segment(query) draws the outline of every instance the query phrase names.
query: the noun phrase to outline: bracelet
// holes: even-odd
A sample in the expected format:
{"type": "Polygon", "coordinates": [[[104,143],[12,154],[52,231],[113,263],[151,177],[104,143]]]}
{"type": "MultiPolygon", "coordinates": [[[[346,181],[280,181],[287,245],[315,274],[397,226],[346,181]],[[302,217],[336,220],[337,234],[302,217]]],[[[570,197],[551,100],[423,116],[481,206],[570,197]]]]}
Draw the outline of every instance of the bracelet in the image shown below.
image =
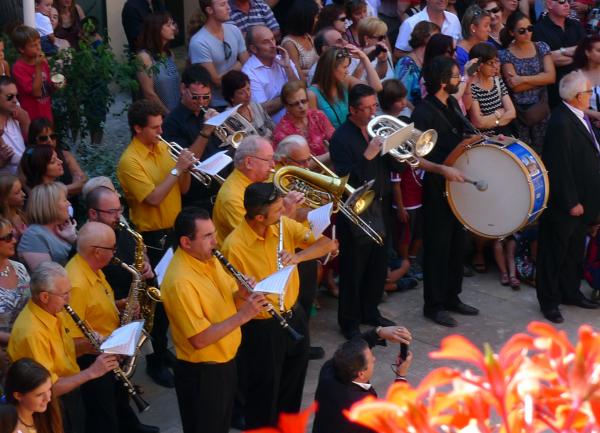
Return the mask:
{"type": "Polygon", "coordinates": [[[208,140],[210,137],[211,136],[207,134],[202,132],[201,130],[198,134],[200,136],[208,140]]]}
{"type": "Polygon", "coordinates": [[[496,119],[495,121],[495,125],[498,126],[499,126],[499,119],[496,119]]]}
{"type": "Polygon", "coordinates": [[[379,334],[382,328],[383,327],[379,326],[375,328],[375,332],[377,336],[381,339],[381,336],[379,334]]]}

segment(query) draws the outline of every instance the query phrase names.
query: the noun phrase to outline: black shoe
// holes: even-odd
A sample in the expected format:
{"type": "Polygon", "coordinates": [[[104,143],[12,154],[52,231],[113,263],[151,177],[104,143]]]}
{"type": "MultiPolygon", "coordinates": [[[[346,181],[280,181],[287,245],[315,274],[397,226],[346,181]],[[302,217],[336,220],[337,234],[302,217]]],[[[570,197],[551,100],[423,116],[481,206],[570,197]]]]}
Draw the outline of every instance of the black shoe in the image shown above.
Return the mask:
{"type": "Polygon", "coordinates": [[[172,351],[168,350],[167,350],[164,355],[164,362],[166,366],[170,368],[174,368],[177,362],[177,360],[176,356],[172,351]]]}
{"type": "Polygon", "coordinates": [[[432,313],[425,313],[424,315],[436,323],[443,326],[450,327],[454,327],[458,326],[458,323],[447,311],[442,310],[432,313]]]}
{"type": "Polygon", "coordinates": [[[161,386],[168,388],[175,388],[174,381],[174,377],[172,372],[165,366],[159,367],[147,367],[146,371],[148,375],[152,378],[154,382],[161,386]]]}
{"type": "Polygon", "coordinates": [[[311,346],[309,350],[309,360],[314,360],[321,359],[325,356],[325,352],[323,348],[320,346],[311,346]]]}
{"type": "Polygon", "coordinates": [[[463,268],[463,276],[466,277],[473,277],[474,275],[474,273],[470,266],[466,265],[464,265],[463,268]]]}
{"type": "Polygon", "coordinates": [[[370,320],[365,322],[366,324],[371,325],[376,327],[380,326],[383,327],[394,326],[397,324],[396,323],[389,319],[382,316],[380,316],[374,320],[370,320]]]}
{"type": "Polygon", "coordinates": [[[140,423],[134,428],[134,433],[158,433],[160,432],[160,428],[156,426],[148,425],[140,423]]]}
{"type": "Polygon", "coordinates": [[[351,328],[342,328],[341,331],[343,335],[346,340],[351,340],[356,337],[362,335],[357,327],[353,327],[351,328]]]}
{"type": "Polygon", "coordinates": [[[455,312],[462,315],[474,316],[479,314],[479,310],[476,308],[468,305],[460,301],[458,301],[458,302],[452,305],[445,307],[450,311],[455,312]]]}
{"type": "Polygon", "coordinates": [[[232,428],[237,430],[244,431],[246,430],[245,418],[243,415],[239,414],[237,415],[233,415],[232,418],[231,423],[230,423],[232,428]]]}
{"type": "Polygon", "coordinates": [[[564,321],[564,319],[562,315],[558,309],[552,309],[554,310],[542,311],[542,312],[545,318],[550,321],[557,324],[565,322],[564,321]]]}
{"type": "Polygon", "coordinates": [[[396,283],[397,289],[397,291],[401,292],[413,289],[417,287],[418,285],[418,280],[417,278],[409,277],[404,277],[399,279],[396,283]]]}
{"type": "Polygon", "coordinates": [[[577,306],[585,309],[596,309],[600,307],[600,305],[599,304],[584,297],[581,298],[573,301],[567,302],[564,304],[577,306]]]}
{"type": "Polygon", "coordinates": [[[592,300],[596,302],[599,302],[600,300],[600,290],[594,290],[592,294],[592,300]]]}

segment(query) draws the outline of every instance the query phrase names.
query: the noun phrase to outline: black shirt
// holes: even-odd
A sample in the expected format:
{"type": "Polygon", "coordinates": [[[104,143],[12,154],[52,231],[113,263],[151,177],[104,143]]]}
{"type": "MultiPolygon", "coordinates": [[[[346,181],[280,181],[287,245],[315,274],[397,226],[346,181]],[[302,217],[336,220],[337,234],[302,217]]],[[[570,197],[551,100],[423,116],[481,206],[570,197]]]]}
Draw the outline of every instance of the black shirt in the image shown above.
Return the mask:
{"type": "MultiPolygon", "coordinates": [[[[112,288],[115,294],[115,299],[122,299],[127,297],[132,281],[132,274],[125,270],[119,265],[110,263],[102,269],[108,282],[112,288]]],[[[115,229],[117,251],[115,255],[126,264],[133,265],[135,260],[135,253],[136,243],[132,236],[127,231],[115,229]]]]}
{"type": "Polygon", "coordinates": [[[162,12],[166,10],[162,0],[153,0],[152,3],[153,7],[151,8],[147,0],[127,0],[122,10],[122,23],[128,42],[130,53],[135,53],[137,39],[142,31],[144,18],[153,12],[162,12]]]}
{"type": "MultiPolygon", "coordinates": [[[[189,148],[197,138],[204,124],[204,114],[201,113],[197,116],[189,109],[181,103],[175,109],[170,112],[164,120],[162,127],[163,131],[163,138],[170,142],[172,141],[185,148],[189,148]]],[[[195,179],[192,179],[190,189],[187,193],[183,195],[183,205],[188,206],[193,204],[207,207],[206,200],[210,201],[211,197],[216,196],[220,185],[214,180],[207,188],[195,179]]],[[[218,139],[213,134],[209,139],[204,151],[199,160],[204,160],[220,151],[218,139]]],[[[230,169],[230,166],[224,170],[230,169]]]]}

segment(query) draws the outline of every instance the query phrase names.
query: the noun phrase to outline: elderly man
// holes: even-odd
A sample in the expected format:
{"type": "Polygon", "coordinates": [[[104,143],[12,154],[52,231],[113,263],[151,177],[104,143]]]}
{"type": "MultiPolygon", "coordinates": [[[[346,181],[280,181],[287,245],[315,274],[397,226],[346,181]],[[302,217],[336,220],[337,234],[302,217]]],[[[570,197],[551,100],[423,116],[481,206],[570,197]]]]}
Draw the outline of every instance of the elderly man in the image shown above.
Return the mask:
{"type": "MultiPolygon", "coordinates": [[[[348,43],[343,37],[341,33],[332,27],[326,27],[322,29],[315,35],[314,42],[315,50],[320,57],[325,51],[331,47],[337,47],[344,48],[348,43]]],[[[357,78],[361,76],[364,71],[360,64],[360,60],[355,58],[351,58],[348,72],[357,78]]],[[[315,62],[308,71],[307,78],[307,83],[311,83],[315,73],[318,62],[315,62]]]]}
{"type": "Polygon", "coordinates": [[[257,25],[249,28],[246,37],[246,45],[252,54],[242,68],[242,72],[249,76],[252,97],[252,101],[261,104],[270,115],[275,123],[279,122],[285,113],[280,96],[282,87],[286,82],[298,79],[298,73],[286,50],[278,46],[272,31],[267,26],[257,25]]]}
{"type": "Polygon", "coordinates": [[[30,122],[29,115],[17,103],[17,97],[18,93],[16,85],[13,79],[7,76],[0,76],[0,174],[16,174],[18,166],[25,148],[25,143],[23,137],[27,137],[30,122]]]}
{"type": "Polygon", "coordinates": [[[99,355],[93,363],[82,371],[76,361],[76,353],[82,350],[89,350],[90,345],[82,345],[76,349],[75,343],[67,330],[71,325],[72,319],[63,314],[59,314],[70,300],[71,284],[64,268],[55,262],[44,262],[38,266],[31,276],[30,286],[32,298],[18,316],[13,327],[8,347],[8,355],[12,361],[27,357],[35,360],[48,369],[51,375],[53,396],[60,397],[63,409],[64,432],[69,433],[83,433],[85,429],[85,413],[78,388],[87,382],[101,377],[120,365],[116,356],[107,354],[99,355]]]}
{"type": "Polygon", "coordinates": [[[583,111],[589,108],[592,86],[583,73],[576,71],[568,74],[560,81],[559,92],[563,102],[553,110],[544,143],[542,159],[549,173],[550,191],[547,209],[540,218],[536,284],[537,295],[541,310],[545,318],[555,323],[562,323],[564,319],[559,309],[559,304],[568,304],[590,309],[598,308],[598,304],[586,298],[580,290],[580,283],[583,272],[583,255],[586,231],[590,224],[597,224],[600,210],[600,148],[589,118],[583,111]]]}

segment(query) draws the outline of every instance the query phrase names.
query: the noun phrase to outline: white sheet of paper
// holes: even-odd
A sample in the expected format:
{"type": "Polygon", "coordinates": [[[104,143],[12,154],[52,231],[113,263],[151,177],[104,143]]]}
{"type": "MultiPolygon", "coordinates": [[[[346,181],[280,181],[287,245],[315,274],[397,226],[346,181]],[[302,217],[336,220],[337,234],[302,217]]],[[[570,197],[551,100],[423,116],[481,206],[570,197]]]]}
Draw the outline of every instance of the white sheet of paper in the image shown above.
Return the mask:
{"type": "Polygon", "coordinates": [[[195,168],[202,172],[204,172],[213,176],[217,174],[224,168],[232,162],[232,158],[228,155],[227,156],[227,151],[222,151],[215,154],[203,161],[199,162],[195,164],[195,168]]]}
{"type": "Polygon", "coordinates": [[[401,129],[386,137],[383,145],[381,151],[381,155],[385,155],[391,150],[396,149],[406,141],[411,135],[414,128],[414,123],[412,123],[401,129]]]}
{"type": "Polygon", "coordinates": [[[290,276],[296,265],[289,265],[274,273],[257,283],[254,289],[255,292],[276,294],[281,295],[286,286],[290,276]]]}
{"type": "Polygon", "coordinates": [[[135,354],[136,347],[142,332],[144,321],[140,320],[141,321],[134,321],[115,330],[102,344],[100,348],[104,353],[132,356],[135,354]]]}
{"type": "Polygon", "coordinates": [[[226,110],[213,117],[209,119],[206,119],[204,123],[206,125],[215,126],[219,126],[223,124],[227,118],[228,118],[232,115],[237,112],[237,111],[241,105],[242,104],[238,104],[238,105],[228,110],[226,110]]]}
{"type": "Polygon", "coordinates": [[[333,201],[327,204],[313,210],[312,210],[307,214],[307,218],[311,227],[314,237],[318,238],[331,223],[331,215],[333,208],[333,201]]]}
{"type": "Polygon", "coordinates": [[[169,264],[173,257],[174,252],[172,248],[168,248],[164,255],[156,266],[154,270],[155,274],[156,274],[159,286],[161,285],[165,274],[169,264]]]}

